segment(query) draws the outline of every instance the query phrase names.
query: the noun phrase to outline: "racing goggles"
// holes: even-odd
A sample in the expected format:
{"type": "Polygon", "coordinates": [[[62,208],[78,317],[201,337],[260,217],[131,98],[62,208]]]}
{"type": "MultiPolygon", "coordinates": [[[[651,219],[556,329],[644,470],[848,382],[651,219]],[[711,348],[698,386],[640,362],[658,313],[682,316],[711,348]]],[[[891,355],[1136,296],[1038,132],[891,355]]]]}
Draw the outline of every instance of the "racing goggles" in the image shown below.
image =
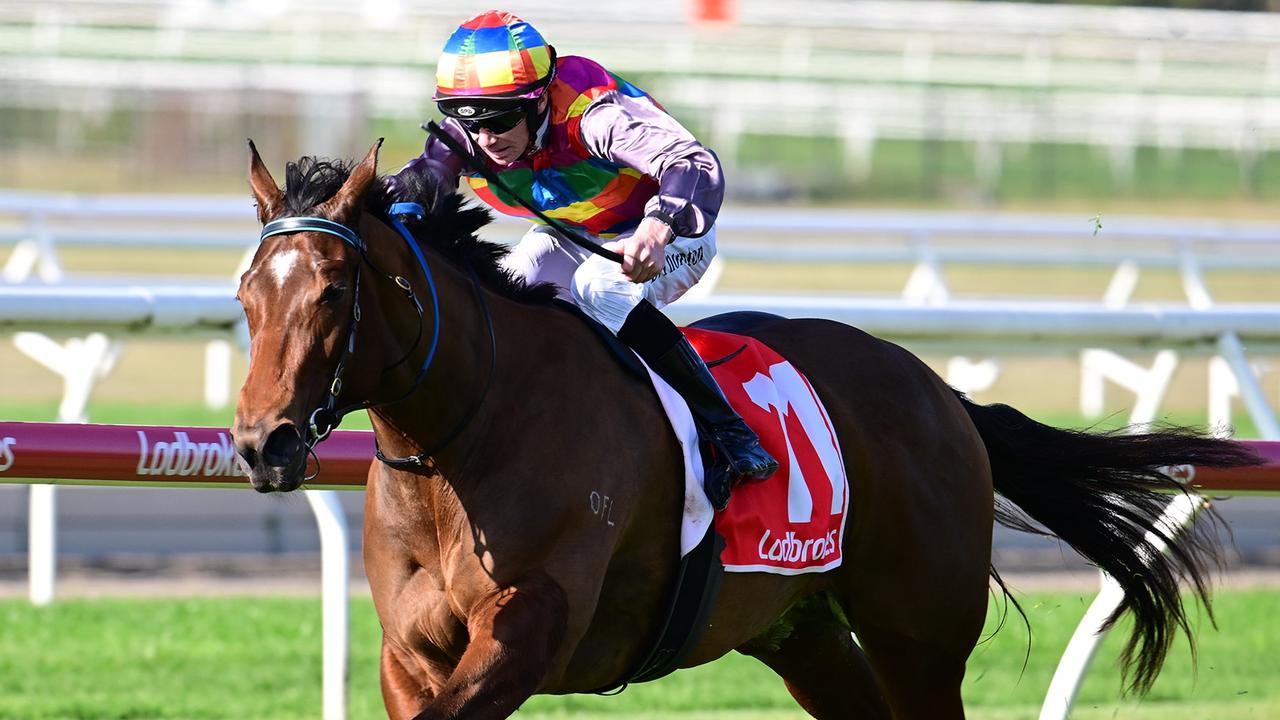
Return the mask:
{"type": "Polygon", "coordinates": [[[529,108],[525,99],[475,99],[463,97],[453,97],[437,101],[441,112],[457,121],[466,131],[475,134],[483,130],[493,134],[501,134],[512,131],[526,116],[529,108]]]}
{"type": "Polygon", "coordinates": [[[455,118],[462,127],[471,134],[478,134],[482,129],[492,134],[499,135],[509,132],[525,119],[526,113],[522,107],[514,110],[500,114],[477,119],[471,119],[455,116],[455,118]]]}

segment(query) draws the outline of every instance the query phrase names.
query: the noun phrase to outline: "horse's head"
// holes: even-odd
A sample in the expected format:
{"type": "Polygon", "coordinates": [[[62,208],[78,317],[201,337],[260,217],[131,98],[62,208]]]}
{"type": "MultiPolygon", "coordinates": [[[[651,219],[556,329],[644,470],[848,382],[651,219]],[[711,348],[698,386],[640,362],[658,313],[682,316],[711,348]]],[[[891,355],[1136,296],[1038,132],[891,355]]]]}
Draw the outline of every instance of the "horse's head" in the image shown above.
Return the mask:
{"type": "Polygon", "coordinates": [[[260,492],[292,491],[304,481],[308,449],[315,439],[308,436],[318,426],[326,429],[324,413],[333,411],[342,378],[341,365],[350,349],[359,312],[356,301],[363,242],[354,230],[361,221],[364,196],[375,179],[379,140],[330,198],[316,197],[314,203],[284,196],[250,141],[250,183],[264,231],[254,261],[241,278],[237,295],[246,315],[251,340],[249,370],[239,396],[233,431],[236,445],[254,488],[260,492]]]}

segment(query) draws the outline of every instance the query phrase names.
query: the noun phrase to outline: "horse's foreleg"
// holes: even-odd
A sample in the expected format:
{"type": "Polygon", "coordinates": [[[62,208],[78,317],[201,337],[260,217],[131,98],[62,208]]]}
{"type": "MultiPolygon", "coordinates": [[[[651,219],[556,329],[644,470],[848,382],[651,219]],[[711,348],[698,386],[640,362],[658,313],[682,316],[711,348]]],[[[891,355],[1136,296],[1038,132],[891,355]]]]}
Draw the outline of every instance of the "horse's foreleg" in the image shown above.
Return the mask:
{"type": "Polygon", "coordinates": [[[390,720],[407,720],[414,717],[433,696],[430,685],[414,675],[405,664],[404,660],[394,647],[384,637],[380,660],[380,683],[385,707],[390,720]]]}
{"type": "Polygon", "coordinates": [[[437,720],[507,718],[536,691],[541,684],[564,635],[568,609],[567,598],[562,588],[546,574],[536,574],[500,590],[477,604],[469,614],[467,625],[470,641],[455,670],[431,702],[416,716],[415,720],[437,720]]]}

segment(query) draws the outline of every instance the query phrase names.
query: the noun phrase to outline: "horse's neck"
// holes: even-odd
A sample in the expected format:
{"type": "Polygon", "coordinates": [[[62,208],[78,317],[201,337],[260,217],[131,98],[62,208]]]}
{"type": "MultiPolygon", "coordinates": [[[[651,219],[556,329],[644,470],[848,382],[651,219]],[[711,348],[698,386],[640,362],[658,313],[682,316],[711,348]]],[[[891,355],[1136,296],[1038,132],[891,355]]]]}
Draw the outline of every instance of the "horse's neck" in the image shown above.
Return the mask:
{"type": "Polygon", "coordinates": [[[487,330],[468,277],[435,252],[425,252],[432,282],[425,281],[412,252],[405,248],[399,259],[398,272],[410,280],[422,312],[421,318],[395,289],[385,290],[378,299],[391,336],[401,338],[418,338],[417,346],[387,385],[397,388],[408,388],[426,363],[430,363],[414,392],[402,402],[376,408],[373,413],[380,446],[386,454],[400,456],[418,454],[444,438],[459,419],[451,410],[468,402],[468,398],[482,393],[483,373],[489,362],[479,354],[485,351],[487,330]],[[438,307],[439,329],[432,320],[438,307]]]}
{"type": "Polygon", "coordinates": [[[469,277],[441,259],[430,258],[438,283],[442,333],[438,354],[421,387],[410,400],[375,412],[383,454],[400,456],[431,452],[441,472],[454,482],[467,477],[467,470],[475,470],[475,477],[489,477],[505,463],[522,461],[506,449],[544,435],[549,443],[590,436],[594,428],[577,428],[588,406],[610,401],[619,392],[650,392],[629,378],[582,319],[553,306],[521,304],[481,286],[493,325],[493,340],[469,277]],[[450,437],[447,448],[437,445],[450,437]]]}
{"type": "MultiPolygon", "coordinates": [[[[429,452],[442,472],[456,474],[471,461],[497,426],[507,427],[510,422],[496,423],[496,419],[537,418],[537,422],[569,422],[573,419],[548,417],[542,410],[555,395],[573,391],[575,377],[613,363],[581,320],[550,306],[523,304],[505,297],[480,284],[478,289],[469,275],[433,251],[426,255],[435,281],[440,311],[440,338],[435,356],[417,392],[403,402],[375,409],[372,413],[380,447],[386,456],[401,457],[429,452]]],[[[419,350],[406,365],[413,366],[402,374],[410,376],[421,366],[430,340],[431,300],[425,289],[420,290],[428,327],[419,350]]],[[[407,304],[394,297],[382,298],[390,308],[407,304]]],[[[396,332],[402,335],[408,330],[402,325],[396,332]]]]}

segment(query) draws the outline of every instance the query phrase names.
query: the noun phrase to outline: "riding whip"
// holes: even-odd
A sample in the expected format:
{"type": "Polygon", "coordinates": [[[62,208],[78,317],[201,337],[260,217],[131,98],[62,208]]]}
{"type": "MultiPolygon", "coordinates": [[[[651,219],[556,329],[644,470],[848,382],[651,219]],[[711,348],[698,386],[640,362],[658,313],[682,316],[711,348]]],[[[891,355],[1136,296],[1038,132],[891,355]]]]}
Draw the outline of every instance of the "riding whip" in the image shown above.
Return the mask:
{"type": "Polygon", "coordinates": [[[571,241],[595,254],[615,262],[622,264],[624,259],[621,254],[607,249],[545,214],[510,188],[479,159],[462,147],[459,143],[434,121],[429,121],[420,126],[466,162],[469,167],[477,172],[488,182],[514,199],[520,205],[531,212],[550,227],[571,241]]]}

